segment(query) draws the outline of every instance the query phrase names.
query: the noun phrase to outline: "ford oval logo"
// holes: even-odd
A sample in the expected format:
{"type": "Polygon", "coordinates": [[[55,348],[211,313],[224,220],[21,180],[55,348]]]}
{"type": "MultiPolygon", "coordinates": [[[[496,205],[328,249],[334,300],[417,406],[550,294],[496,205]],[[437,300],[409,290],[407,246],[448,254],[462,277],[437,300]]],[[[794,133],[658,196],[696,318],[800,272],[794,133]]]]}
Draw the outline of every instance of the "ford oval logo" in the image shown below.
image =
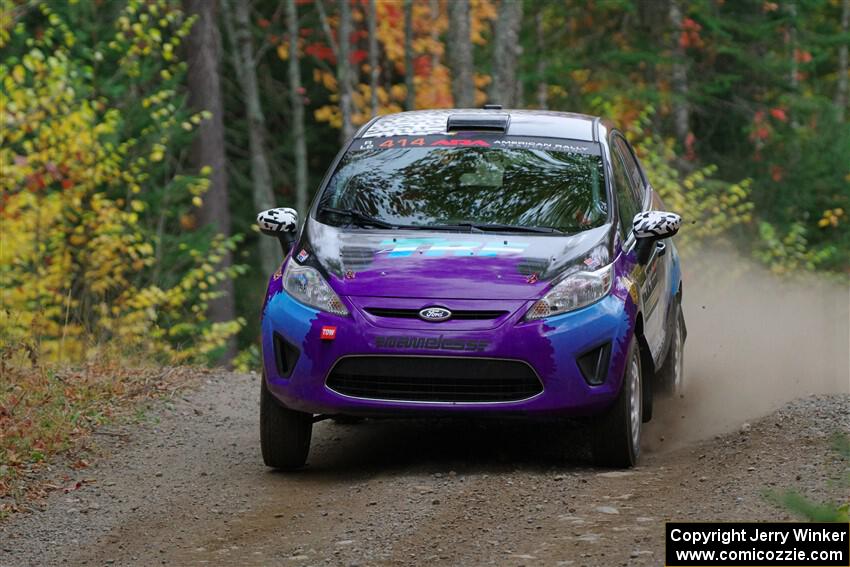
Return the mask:
{"type": "Polygon", "coordinates": [[[420,309],[419,316],[422,320],[433,322],[438,322],[447,320],[451,317],[452,313],[447,309],[439,307],[429,307],[421,310],[420,309]]]}

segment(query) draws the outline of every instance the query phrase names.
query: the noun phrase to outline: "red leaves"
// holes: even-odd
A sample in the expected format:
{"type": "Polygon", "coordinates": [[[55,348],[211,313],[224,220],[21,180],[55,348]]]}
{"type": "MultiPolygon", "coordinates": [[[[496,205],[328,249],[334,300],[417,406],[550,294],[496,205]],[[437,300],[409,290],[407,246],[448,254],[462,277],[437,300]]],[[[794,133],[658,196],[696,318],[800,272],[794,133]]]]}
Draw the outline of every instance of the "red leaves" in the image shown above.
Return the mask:
{"type": "Polygon", "coordinates": [[[425,77],[430,76],[431,72],[431,60],[430,56],[426,55],[420,55],[413,60],[413,67],[414,75],[425,77]]]}
{"type": "Polygon", "coordinates": [[[319,42],[307,45],[304,51],[307,55],[314,57],[319,60],[331,63],[335,63],[335,57],[332,49],[324,43],[319,42]]]}
{"type": "Polygon", "coordinates": [[[679,46],[683,49],[687,49],[691,48],[696,49],[702,49],[704,46],[704,42],[700,36],[700,32],[702,28],[700,24],[691,18],[684,18],[682,22],[681,31],[679,38],[679,46]]]}
{"type": "Polygon", "coordinates": [[[784,175],[784,169],[776,164],[770,166],[770,173],[771,177],[774,182],[778,182],[782,180],[784,175]]]}
{"type": "Polygon", "coordinates": [[[353,51],[350,56],[350,63],[354,65],[358,65],[366,59],[368,55],[367,51],[362,49],[358,49],[353,51]]]}
{"type": "Polygon", "coordinates": [[[685,142],[685,159],[689,161],[695,161],[697,157],[695,145],[696,145],[696,138],[693,132],[689,131],[686,137],[685,142]]]}
{"type": "Polygon", "coordinates": [[[774,118],[782,122],[787,122],[788,118],[786,112],[783,108],[779,107],[775,107],[770,110],[770,115],[774,118]]]}
{"type": "Polygon", "coordinates": [[[805,50],[795,49],[794,56],[795,60],[800,63],[810,63],[812,60],[812,56],[810,52],[805,50]]]}
{"type": "Polygon", "coordinates": [[[27,177],[27,188],[32,192],[36,192],[41,190],[45,188],[46,184],[44,177],[41,173],[36,173],[27,177]]]}

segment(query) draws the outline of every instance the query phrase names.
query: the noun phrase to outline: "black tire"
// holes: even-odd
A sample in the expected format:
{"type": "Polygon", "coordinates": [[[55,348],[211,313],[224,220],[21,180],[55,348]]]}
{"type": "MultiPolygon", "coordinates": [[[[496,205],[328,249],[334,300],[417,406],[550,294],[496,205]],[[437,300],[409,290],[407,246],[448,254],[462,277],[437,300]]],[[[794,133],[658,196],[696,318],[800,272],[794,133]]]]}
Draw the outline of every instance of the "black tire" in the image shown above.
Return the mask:
{"type": "Polygon", "coordinates": [[[682,310],[678,307],[668,352],[664,362],[658,372],[657,377],[661,392],[670,397],[679,397],[683,395],[685,383],[684,376],[684,357],[685,325],[682,310]]]}
{"type": "Polygon", "coordinates": [[[260,436],[262,456],[265,464],[270,467],[285,470],[294,470],[303,467],[306,461],[310,446],[312,431],[313,419],[312,415],[284,408],[276,401],[268,390],[266,383],[265,375],[261,379],[260,420],[260,436]]]}
{"type": "Polygon", "coordinates": [[[603,414],[598,417],[594,425],[594,441],[593,452],[596,463],[601,466],[619,468],[629,468],[636,464],[640,454],[640,437],[642,420],[643,399],[641,386],[642,376],[640,354],[636,337],[633,337],[629,345],[622,384],[619,395],[613,405],[603,414]],[[637,414],[633,414],[635,405],[637,414]]]}

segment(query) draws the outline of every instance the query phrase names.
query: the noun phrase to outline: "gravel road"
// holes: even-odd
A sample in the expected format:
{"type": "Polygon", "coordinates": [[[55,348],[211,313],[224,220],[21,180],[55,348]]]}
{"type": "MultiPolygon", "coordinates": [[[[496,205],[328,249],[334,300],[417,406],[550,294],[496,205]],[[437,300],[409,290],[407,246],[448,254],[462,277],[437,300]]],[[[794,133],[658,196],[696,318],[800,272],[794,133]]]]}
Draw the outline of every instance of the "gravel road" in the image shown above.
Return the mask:
{"type": "MultiPolygon", "coordinates": [[[[353,425],[317,423],[309,467],[296,474],[273,473],[260,463],[257,425],[258,377],[223,373],[210,376],[197,388],[168,404],[162,402],[142,423],[110,428],[111,435],[97,435],[100,455],[92,468],[69,473],[84,482],[77,491],[55,491],[37,511],[17,515],[0,527],[0,565],[470,565],[660,565],[662,558],[664,520],[758,520],[787,518],[786,513],[764,501],[765,490],[795,488],[814,498],[836,500],[845,488],[833,481],[849,467],[829,449],[829,436],[836,430],[850,431],[850,395],[818,396],[801,399],[770,415],[727,434],[675,448],[666,448],[660,424],[647,431],[647,449],[640,467],[629,471],[606,471],[589,466],[581,428],[541,424],[416,421],[369,421],[353,425]]],[[[669,424],[677,409],[672,401],[659,408],[669,424]]]]}

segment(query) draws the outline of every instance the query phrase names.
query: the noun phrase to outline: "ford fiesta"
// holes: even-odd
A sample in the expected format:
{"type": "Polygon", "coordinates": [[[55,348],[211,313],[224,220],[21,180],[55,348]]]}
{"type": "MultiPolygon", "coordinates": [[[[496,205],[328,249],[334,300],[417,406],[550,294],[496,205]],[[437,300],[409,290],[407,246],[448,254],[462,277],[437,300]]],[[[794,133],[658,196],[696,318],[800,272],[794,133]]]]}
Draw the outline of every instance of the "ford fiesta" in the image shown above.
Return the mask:
{"type": "Polygon", "coordinates": [[[681,307],[682,289],[679,256],[671,238],[679,229],[680,217],[665,210],[628,142],[613,125],[596,117],[554,112],[493,109],[420,111],[381,116],[362,127],[334,161],[303,224],[292,209],[272,209],[257,216],[261,231],[280,239],[286,260],[270,279],[262,317],[263,372],[260,414],[262,455],[267,466],[294,469],[306,463],[313,423],[322,418],[460,416],[545,418],[588,417],[593,425],[593,451],[600,465],[622,467],[634,466],[639,456],[642,423],[650,420],[654,393],[682,389],[682,354],[686,331],[681,307]]]}

